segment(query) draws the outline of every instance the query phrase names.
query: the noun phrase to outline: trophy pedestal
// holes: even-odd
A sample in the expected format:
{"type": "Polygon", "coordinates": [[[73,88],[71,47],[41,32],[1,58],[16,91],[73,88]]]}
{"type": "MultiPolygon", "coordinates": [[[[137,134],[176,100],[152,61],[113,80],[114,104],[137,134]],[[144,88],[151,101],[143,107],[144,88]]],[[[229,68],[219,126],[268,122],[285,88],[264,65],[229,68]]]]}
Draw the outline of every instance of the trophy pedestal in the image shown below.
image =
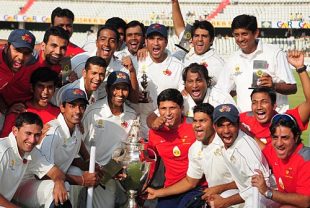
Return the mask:
{"type": "Polygon", "coordinates": [[[127,208],[139,208],[139,207],[136,201],[137,191],[133,190],[129,190],[128,193],[128,203],[127,208]]]}

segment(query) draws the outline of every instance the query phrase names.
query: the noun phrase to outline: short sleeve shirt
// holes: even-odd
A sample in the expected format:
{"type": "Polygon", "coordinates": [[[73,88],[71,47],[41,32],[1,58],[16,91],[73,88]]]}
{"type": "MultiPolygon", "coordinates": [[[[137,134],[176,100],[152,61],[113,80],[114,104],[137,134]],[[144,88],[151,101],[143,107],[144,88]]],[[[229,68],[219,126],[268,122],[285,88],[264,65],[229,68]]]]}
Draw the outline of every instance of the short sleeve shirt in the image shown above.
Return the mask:
{"type": "Polygon", "coordinates": [[[53,167],[50,163],[46,161],[45,157],[42,156],[39,151],[35,147],[30,153],[26,153],[22,159],[19,153],[15,137],[12,132],[9,136],[0,140],[0,185],[1,189],[0,190],[0,194],[4,196],[9,202],[13,197],[26,172],[34,174],[41,178],[53,167]]]}
{"type": "Polygon", "coordinates": [[[274,149],[271,144],[266,146],[263,152],[266,157],[267,158],[275,176],[277,184],[279,191],[286,193],[295,193],[310,196],[310,170],[310,148],[303,145],[304,144],[299,144],[288,160],[282,160],[278,158],[276,153],[274,149]]]}
{"type": "Polygon", "coordinates": [[[187,123],[186,119],[184,118],[180,126],[176,129],[171,130],[167,129],[163,129],[156,131],[150,129],[149,136],[149,147],[155,150],[159,155],[163,161],[165,168],[165,178],[166,178],[164,186],[167,187],[174,184],[182,179],[186,176],[186,172],[188,168],[188,153],[190,146],[196,141],[194,134],[191,123],[187,123]]]}
{"type": "Polygon", "coordinates": [[[68,127],[62,114],[60,113],[56,119],[49,122],[50,126],[51,126],[46,135],[43,139],[41,143],[36,146],[51,164],[52,163],[56,165],[65,173],[67,172],[73,160],[77,156],[80,149],[82,139],[82,135],[77,125],[71,135],[68,127]]]}

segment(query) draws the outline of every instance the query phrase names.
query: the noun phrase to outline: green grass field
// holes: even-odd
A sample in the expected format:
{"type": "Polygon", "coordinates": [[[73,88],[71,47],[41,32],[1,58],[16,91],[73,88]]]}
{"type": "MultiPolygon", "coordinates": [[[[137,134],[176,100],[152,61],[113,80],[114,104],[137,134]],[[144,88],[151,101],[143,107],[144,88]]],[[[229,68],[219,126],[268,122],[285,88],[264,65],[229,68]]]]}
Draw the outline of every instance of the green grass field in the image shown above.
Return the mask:
{"type": "MultiPolygon", "coordinates": [[[[297,83],[298,90],[296,94],[292,95],[289,96],[289,100],[290,108],[293,108],[305,100],[305,98],[302,89],[301,85],[300,80],[297,73],[295,71],[294,75],[297,83]]],[[[310,130],[309,126],[306,132],[305,130],[302,134],[303,143],[308,146],[310,146],[309,136],[310,130]]],[[[309,72],[308,74],[310,74],[309,72]]]]}

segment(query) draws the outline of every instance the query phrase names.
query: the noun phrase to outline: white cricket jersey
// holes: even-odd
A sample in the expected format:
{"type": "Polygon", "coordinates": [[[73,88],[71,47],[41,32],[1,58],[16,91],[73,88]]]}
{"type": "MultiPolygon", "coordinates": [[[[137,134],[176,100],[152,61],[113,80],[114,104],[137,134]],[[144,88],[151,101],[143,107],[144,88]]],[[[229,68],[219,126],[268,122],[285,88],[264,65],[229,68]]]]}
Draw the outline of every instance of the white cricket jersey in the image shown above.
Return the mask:
{"type": "Polygon", "coordinates": [[[136,112],[131,108],[124,103],[124,112],[117,116],[113,115],[108,104],[107,97],[89,106],[84,114],[83,122],[84,130],[84,142],[89,151],[91,144],[91,139],[95,139],[96,147],[96,160],[99,164],[103,165],[107,164],[110,160],[115,149],[121,145],[121,142],[126,140],[129,132],[131,128],[133,120],[136,119],[136,112]]]}
{"type": "MultiPolygon", "coordinates": [[[[60,106],[61,103],[62,105],[62,97],[64,92],[68,89],[76,88],[80,89],[85,92],[86,96],[88,96],[87,95],[85,88],[84,79],[82,76],[81,78],[77,80],[72,83],[69,83],[63,86],[59,89],[56,91],[51,100],[52,104],[57,105],[55,106],[60,106]]],[[[89,104],[91,104],[95,102],[99,99],[98,90],[98,89],[95,91],[93,91],[90,97],[87,97],[89,104]]]]}
{"type": "MultiPolygon", "coordinates": [[[[219,105],[222,104],[231,104],[236,105],[235,101],[234,100],[231,96],[231,95],[226,92],[222,91],[216,88],[208,88],[206,94],[204,98],[203,103],[207,103],[211,104],[214,108],[219,105]]],[[[195,101],[192,98],[189,94],[187,96],[183,96],[184,100],[184,104],[183,111],[184,115],[188,117],[192,117],[194,116],[193,109],[196,105],[195,101]]]]}
{"type": "Polygon", "coordinates": [[[47,123],[51,126],[46,135],[41,142],[37,147],[50,163],[57,165],[65,174],[67,172],[74,158],[77,157],[80,149],[82,139],[82,135],[77,126],[75,127],[74,131],[71,135],[68,127],[61,112],[57,118],[47,123]]]}
{"type": "Polygon", "coordinates": [[[26,173],[30,174],[34,174],[41,178],[48,173],[48,171],[54,166],[49,163],[41,153],[35,147],[30,153],[26,153],[22,159],[19,153],[17,145],[15,136],[10,132],[9,136],[0,140],[0,194],[6,198],[9,202],[12,199],[17,189],[23,178],[26,173]]]}
{"type": "MultiPolygon", "coordinates": [[[[250,95],[253,89],[248,89],[252,86],[254,67],[254,62],[256,61],[265,62],[267,67],[264,71],[270,75],[274,83],[280,83],[295,84],[296,82],[289,66],[286,55],[282,50],[275,46],[268,44],[263,44],[262,41],[259,41],[256,50],[251,54],[245,54],[240,50],[236,52],[230,57],[225,66],[223,70],[217,83],[216,87],[229,93],[232,90],[236,90],[237,94],[237,104],[242,112],[251,111],[251,100],[250,95]]],[[[285,112],[288,108],[288,101],[287,96],[277,93],[277,112],[285,112]]]]}
{"type": "Polygon", "coordinates": [[[181,49],[179,49],[172,55],[177,58],[183,62],[185,67],[186,67],[192,63],[196,63],[204,65],[208,70],[208,75],[213,78],[213,82],[216,83],[224,67],[224,61],[216,52],[212,47],[208,51],[201,55],[197,55],[194,50],[194,48],[191,48],[189,52],[187,53],[181,49]]]}
{"type": "MultiPolygon", "coordinates": [[[[267,185],[270,185],[269,180],[271,180],[271,176],[268,164],[265,158],[255,140],[239,130],[238,136],[234,142],[229,148],[225,149],[224,144],[218,145],[218,146],[222,151],[223,158],[227,167],[231,174],[238,187],[240,196],[245,200],[245,207],[249,208],[253,208],[253,201],[252,197],[253,189],[251,182],[251,179],[254,174],[256,174],[255,169],[260,169],[264,176],[267,185]]],[[[261,207],[266,207],[266,201],[265,197],[260,194],[260,199],[261,207]]]]}

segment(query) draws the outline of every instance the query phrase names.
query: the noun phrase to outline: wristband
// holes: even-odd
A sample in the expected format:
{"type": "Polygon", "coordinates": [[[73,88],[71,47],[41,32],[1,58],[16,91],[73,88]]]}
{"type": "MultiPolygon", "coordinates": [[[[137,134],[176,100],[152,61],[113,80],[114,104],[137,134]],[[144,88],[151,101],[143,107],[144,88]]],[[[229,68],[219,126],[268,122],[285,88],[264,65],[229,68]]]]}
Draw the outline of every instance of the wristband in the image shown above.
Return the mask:
{"type": "Polygon", "coordinates": [[[308,67],[304,65],[303,67],[299,68],[296,69],[296,72],[301,73],[305,71],[306,71],[307,68],[308,67]]]}

